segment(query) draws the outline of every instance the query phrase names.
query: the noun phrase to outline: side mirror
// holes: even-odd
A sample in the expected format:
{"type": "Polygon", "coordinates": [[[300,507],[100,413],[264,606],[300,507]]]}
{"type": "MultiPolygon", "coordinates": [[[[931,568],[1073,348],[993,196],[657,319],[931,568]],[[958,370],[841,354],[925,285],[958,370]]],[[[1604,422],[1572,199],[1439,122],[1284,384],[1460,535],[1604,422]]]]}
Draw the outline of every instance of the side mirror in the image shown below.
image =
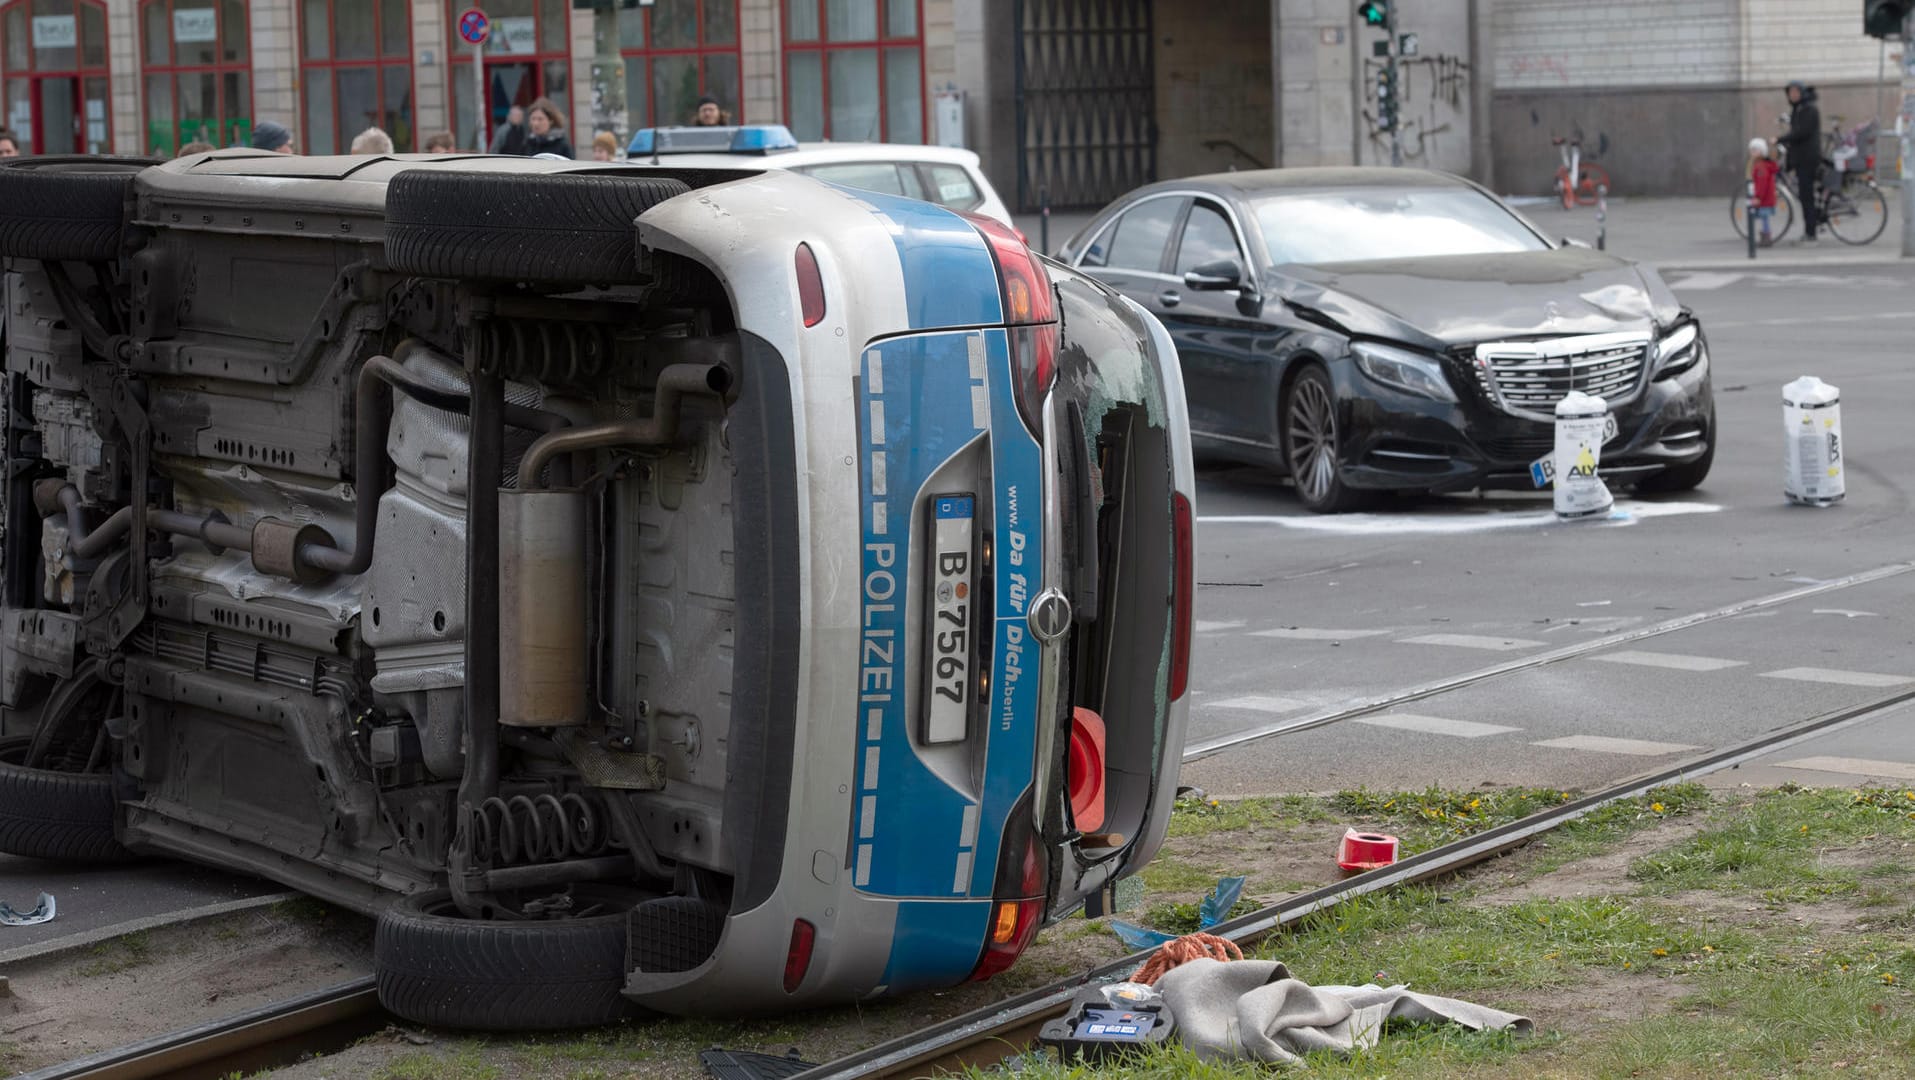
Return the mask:
{"type": "Polygon", "coordinates": [[[1593,245],[1585,241],[1573,238],[1566,237],[1561,240],[1560,247],[1574,247],[1589,250],[1593,250],[1593,245]]]}
{"type": "Polygon", "coordinates": [[[1233,260],[1221,260],[1199,266],[1183,275],[1186,287],[1196,291],[1225,291],[1243,288],[1241,269],[1233,260]]]}

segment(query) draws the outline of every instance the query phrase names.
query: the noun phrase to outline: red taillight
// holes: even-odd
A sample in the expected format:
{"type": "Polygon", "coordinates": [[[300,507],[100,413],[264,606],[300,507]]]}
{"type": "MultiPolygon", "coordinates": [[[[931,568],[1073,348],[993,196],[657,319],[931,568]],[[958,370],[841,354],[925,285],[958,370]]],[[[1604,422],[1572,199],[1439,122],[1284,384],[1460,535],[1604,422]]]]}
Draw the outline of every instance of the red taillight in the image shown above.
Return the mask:
{"type": "Polygon", "coordinates": [[[1020,412],[1033,431],[1041,430],[1040,408],[1055,379],[1058,342],[1055,301],[1050,278],[1019,233],[997,220],[974,214],[964,214],[990,246],[998,271],[1006,324],[1029,329],[1014,329],[1009,338],[1017,377],[1015,389],[1020,412]]]}
{"type": "Polygon", "coordinates": [[[1172,511],[1174,574],[1172,599],[1172,645],[1169,696],[1172,701],[1181,699],[1187,691],[1192,633],[1192,610],[1194,575],[1194,539],[1192,509],[1188,499],[1183,493],[1172,493],[1172,511]]]}
{"type": "MultiPolygon", "coordinates": [[[[990,922],[982,953],[969,981],[984,981],[1008,969],[1029,945],[1043,920],[1046,903],[1048,864],[1046,853],[1035,830],[1026,825],[1022,827],[1021,847],[1012,847],[1014,833],[1006,837],[1006,848],[999,857],[995,891],[997,898],[991,910],[990,922]]],[[[1023,821],[1030,804],[1026,799],[1012,815],[1012,821],[1023,821]]]]}
{"type": "Polygon", "coordinates": [[[814,925],[803,919],[794,920],[784,971],[783,986],[787,993],[795,992],[807,972],[815,942],[816,933],[814,925]]]}
{"type": "Polygon", "coordinates": [[[990,940],[968,981],[986,981],[1010,968],[1033,939],[1041,921],[1044,903],[1042,899],[997,902],[993,909],[990,940]]]}
{"type": "Polygon", "coordinates": [[[824,289],[819,268],[814,253],[806,243],[800,243],[795,250],[795,266],[803,323],[806,328],[816,326],[824,317],[826,308],[824,289]]]}

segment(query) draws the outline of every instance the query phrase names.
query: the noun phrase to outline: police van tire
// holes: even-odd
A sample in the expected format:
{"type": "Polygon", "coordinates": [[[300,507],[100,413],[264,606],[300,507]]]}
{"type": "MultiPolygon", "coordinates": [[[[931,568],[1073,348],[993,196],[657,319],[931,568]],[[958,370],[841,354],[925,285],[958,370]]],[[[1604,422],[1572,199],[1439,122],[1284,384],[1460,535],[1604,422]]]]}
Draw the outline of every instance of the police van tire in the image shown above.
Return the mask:
{"type": "Polygon", "coordinates": [[[379,1001],[390,1012],[412,1022],[442,1027],[481,1030],[554,1030],[607,1024],[633,1014],[634,1007],[622,995],[625,973],[628,909],[576,919],[519,921],[460,918],[447,893],[442,891],[404,898],[381,914],[375,928],[374,963],[379,1001]]]}
{"type": "Polygon", "coordinates": [[[0,255],[45,260],[97,261],[115,259],[121,252],[131,186],[138,171],[162,162],[155,158],[96,156],[17,157],[0,162],[0,255]]]}
{"type": "Polygon", "coordinates": [[[687,184],[674,178],[621,175],[450,172],[418,169],[397,174],[387,188],[385,246],[388,263],[401,273],[452,279],[588,285],[645,284],[651,279],[638,258],[635,219],[651,207],[690,190],[687,184]]]}
{"type": "Polygon", "coordinates": [[[0,740],[0,852],[23,857],[72,862],[119,862],[136,858],[115,837],[117,806],[110,773],[72,773],[28,767],[22,764],[29,744],[27,736],[0,740]]]}

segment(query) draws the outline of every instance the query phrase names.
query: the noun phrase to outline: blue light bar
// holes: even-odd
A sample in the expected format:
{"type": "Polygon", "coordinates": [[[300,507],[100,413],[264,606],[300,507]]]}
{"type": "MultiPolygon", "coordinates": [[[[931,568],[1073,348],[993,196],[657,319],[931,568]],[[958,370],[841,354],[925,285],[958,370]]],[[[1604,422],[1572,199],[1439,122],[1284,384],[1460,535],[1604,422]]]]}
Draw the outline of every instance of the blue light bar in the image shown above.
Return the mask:
{"type": "Polygon", "coordinates": [[[628,146],[628,157],[691,153],[727,153],[745,155],[760,155],[799,148],[797,140],[784,125],[769,124],[765,125],[643,128],[635,132],[628,146]]]}

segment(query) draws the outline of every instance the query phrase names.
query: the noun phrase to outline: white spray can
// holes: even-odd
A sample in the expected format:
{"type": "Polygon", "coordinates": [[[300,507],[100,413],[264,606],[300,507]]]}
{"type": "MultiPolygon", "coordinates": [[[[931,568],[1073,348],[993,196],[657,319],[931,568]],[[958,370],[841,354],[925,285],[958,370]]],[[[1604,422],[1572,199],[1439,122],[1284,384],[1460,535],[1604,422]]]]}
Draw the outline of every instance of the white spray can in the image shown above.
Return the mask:
{"type": "Polygon", "coordinates": [[[1572,390],[1555,407],[1554,508],[1559,519],[1576,519],[1606,513],[1613,504],[1613,497],[1598,475],[1601,448],[1605,437],[1607,406],[1603,398],[1572,390]]]}
{"type": "Polygon", "coordinates": [[[1838,388],[1812,376],[1803,376],[1783,387],[1785,455],[1785,494],[1792,503],[1819,507],[1832,505],[1845,497],[1845,483],[1838,388]]]}

